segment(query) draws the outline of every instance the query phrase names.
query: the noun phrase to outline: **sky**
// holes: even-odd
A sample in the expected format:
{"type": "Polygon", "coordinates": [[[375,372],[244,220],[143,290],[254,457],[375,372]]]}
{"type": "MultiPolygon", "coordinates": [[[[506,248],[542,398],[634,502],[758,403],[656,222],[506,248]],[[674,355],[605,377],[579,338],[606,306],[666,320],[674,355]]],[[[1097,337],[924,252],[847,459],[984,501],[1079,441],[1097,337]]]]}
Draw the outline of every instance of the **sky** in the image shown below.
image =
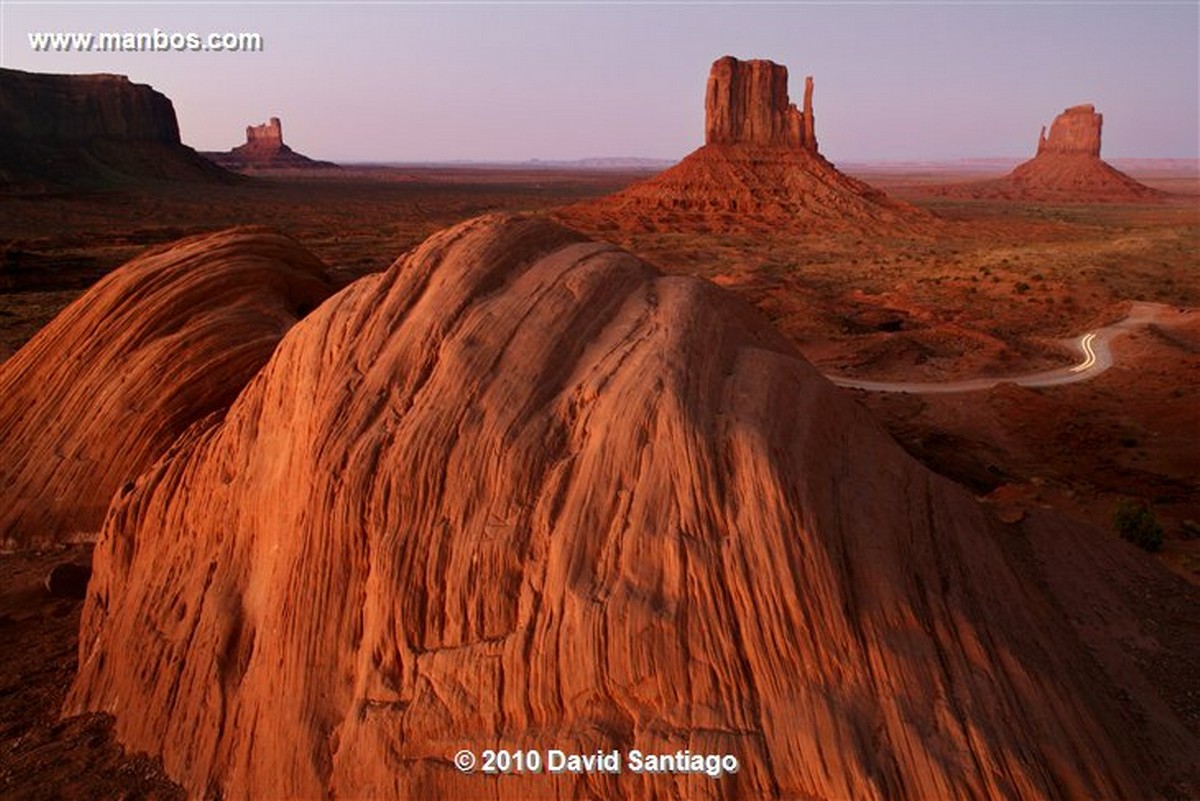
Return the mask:
{"type": "Polygon", "coordinates": [[[1067,106],[1092,102],[1104,116],[1103,157],[1196,158],[1200,152],[1200,2],[827,2],[823,3],[529,2],[190,2],[0,0],[2,66],[38,72],[125,74],[173,99],[185,143],[202,150],[226,150],[244,141],[244,126],[280,116],[286,142],[306,155],[340,161],[508,161],[602,157],[680,158],[703,143],[704,93],[709,65],[722,55],[770,59],[789,67],[793,101],[801,97],[804,75],[814,75],[817,134],[823,154],[835,161],[926,160],[1032,156],[1040,129],[1067,106]],[[252,32],[262,34],[263,52],[51,53],[31,49],[30,32],[168,32],[252,32]]]}

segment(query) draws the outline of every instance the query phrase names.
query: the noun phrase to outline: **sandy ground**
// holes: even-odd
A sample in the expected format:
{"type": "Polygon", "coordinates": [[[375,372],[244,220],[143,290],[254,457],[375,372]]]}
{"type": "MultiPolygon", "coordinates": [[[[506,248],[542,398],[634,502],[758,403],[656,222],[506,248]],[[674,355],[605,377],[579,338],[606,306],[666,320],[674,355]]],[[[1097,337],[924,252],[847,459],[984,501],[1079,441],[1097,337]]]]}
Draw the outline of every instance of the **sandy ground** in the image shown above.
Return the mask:
{"type": "Polygon", "coordinates": [[[91,547],[84,545],[43,553],[0,556],[0,698],[0,797],[11,799],[183,799],[183,793],[164,776],[158,764],[142,755],[126,755],[112,737],[112,720],[105,715],[85,715],[59,721],[58,710],[77,666],[77,637],[82,599],[52,597],[41,583],[53,566],[66,562],[89,563],[91,547]]]}

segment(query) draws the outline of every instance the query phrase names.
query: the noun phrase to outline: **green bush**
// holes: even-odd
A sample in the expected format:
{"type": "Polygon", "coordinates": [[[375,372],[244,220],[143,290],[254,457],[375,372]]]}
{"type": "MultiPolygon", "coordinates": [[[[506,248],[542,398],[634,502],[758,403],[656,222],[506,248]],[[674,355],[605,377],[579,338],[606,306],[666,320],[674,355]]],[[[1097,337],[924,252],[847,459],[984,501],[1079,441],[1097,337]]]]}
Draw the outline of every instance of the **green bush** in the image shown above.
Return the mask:
{"type": "Polygon", "coordinates": [[[1162,527],[1154,516],[1153,512],[1147,505],[1131,500],[1126,500],[1119,503],[1114,513],[1114,527],[1119,535],[1124,539],[1147,551],[1154,552],[1161,548],[1164,540],[1162,527]]]}

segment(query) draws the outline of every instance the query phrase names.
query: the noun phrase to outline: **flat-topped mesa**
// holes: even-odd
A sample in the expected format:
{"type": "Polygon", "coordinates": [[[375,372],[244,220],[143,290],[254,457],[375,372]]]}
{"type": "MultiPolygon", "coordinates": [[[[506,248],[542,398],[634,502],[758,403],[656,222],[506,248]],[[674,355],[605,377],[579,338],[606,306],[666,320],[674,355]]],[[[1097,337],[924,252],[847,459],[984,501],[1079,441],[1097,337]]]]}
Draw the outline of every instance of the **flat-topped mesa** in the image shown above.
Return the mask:
{"type": "Polygon", "coordinates": [[[706,98],[706,144],[736,144],[786,147],[817,152],[812,101],[813,82],[811,76],[806,79],[803,112],[790,102],[788,94],[788,72],[786,67],[767,60],[741,61],[729,55],[714,62],[710,70],[706,98]]]}
{"type": "Polygon", "coordinates": [[[1039,138],[1037,153],[1080,153],[1098,158],[1100,154],[1103,116],[1095,112],[1094,106],[1090,104],[1083,104],[1068,108],[1052,122],[1048,137],[1044,126],[1039,138]]]}
{"type": "Polygon", "coordinates": [[[45,74],[0,68],[0,191],[12,187],[102,187],[144,180],[220,181],[230,179],[181,142],[179,126],[171,100],[148,85],[135,83],[124,75],[106,74],[74,75],[45,74]]]}

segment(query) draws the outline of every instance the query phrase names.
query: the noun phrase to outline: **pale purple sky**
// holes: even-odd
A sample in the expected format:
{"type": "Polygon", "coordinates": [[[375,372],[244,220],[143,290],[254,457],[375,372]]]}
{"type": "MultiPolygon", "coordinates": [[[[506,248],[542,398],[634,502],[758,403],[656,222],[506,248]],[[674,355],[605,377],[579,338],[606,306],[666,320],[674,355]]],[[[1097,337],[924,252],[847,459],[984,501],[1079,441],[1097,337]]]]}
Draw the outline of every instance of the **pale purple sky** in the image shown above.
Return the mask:
{"type": "Polygon", "coordinates": [[[774,60],[789,66],[794,100],[807,73],[815,76],[815,111],[822,152],[836,161],[1029,157],[1041,128],[1066,106],[1090,102],[1104,115],[1104,157],[1197,157],[1200,146],[1198,3],[720,3],[311,3],[50,3],[39,0],[2,0],[4,67],[47,72],[115,72],[152,85],[173,99],[186,144],[220,151],[241,143],[245,125],[280,116],[288,143],[319,159],[391,161],[567,159],[612,156],[680,158],[703,141],[703,96],[709,64],[721,55],[774,60]],[[265,38],[265,52],[232,55],[207,53],[49,54],[30,50],[29,31],[141,31],[156,28],[171,31],[256,31],[265,38]]]}

